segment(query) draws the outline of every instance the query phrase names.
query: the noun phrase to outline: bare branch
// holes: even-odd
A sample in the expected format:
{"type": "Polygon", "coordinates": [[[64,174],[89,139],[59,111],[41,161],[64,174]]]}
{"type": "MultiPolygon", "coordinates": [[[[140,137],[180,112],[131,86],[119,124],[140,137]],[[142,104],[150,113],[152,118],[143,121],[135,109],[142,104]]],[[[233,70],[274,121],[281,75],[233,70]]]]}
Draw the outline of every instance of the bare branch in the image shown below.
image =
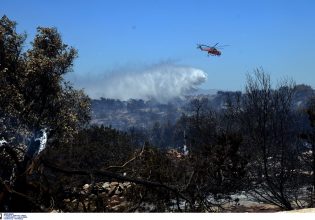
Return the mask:
{"type": "Polygon", "coordinates": [[[145,145],[144,143],[143,146],[140,152],[138,153],[140,154],[138,154],[126,162],[122,165],[118,166],[112,165],[114,166],[109,166],[106,168],[105,168],[106,170],[114,168],[123,168],[133,161],[135,160],[143,154],[145,145]]]}

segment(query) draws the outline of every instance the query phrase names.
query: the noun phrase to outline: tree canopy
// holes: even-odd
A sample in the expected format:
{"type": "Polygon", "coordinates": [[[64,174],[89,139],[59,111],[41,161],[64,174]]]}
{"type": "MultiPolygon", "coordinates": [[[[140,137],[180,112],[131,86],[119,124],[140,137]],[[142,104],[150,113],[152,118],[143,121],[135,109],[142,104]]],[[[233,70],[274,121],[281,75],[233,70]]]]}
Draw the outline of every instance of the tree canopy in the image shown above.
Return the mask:
{"type": "Polygon", "coordinates": [[[90,107],[89,98],[80,90],[75,90],[69,83],[64,80],[64,76],[72,70],[74,60],[77,56],[77,50],[63,43],[62,39],[56,28],[52,28],[38,27],[36,35],[29,49],[25,51],[23,47],[26,39],[26,34],[19,34],[16,30],[16,22],[12,21],[7,17],[3,16],[0,21],[0,118],[6,128],[0,129],[0,135],[7,139],[11,138],[8,132],[8,126],[13,128],[16,132],[21,132],[22,127],[26,131],[32,131],[36,129],[46,128],[50,130],[50,137],[54,137],[64,141],[70,140],[73,134],[77,132],[78,128],[88,122],[90,117],[89,115],[90,107]]]}

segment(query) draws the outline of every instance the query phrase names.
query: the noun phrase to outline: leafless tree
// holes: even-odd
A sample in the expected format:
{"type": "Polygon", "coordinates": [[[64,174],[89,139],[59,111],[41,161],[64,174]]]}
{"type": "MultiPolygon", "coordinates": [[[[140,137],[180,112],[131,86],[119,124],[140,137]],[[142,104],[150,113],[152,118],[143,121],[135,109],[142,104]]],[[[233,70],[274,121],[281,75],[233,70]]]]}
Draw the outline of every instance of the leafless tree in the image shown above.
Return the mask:
{"type": "Polygon", "coordinates": [[[254,76],[248,75],[246,91],[242,107],[243,114],[242,121],[247,147],[253,152],[251,165],[252,169],[251,176],[254,186],[255,195],[260,199],[271,203],[285,209],[293,209],[292,200],[292,188],[297,177],[294,171],[298,165],[298,159],[296,151],[296,136],[294,132],[294,123],[291,105],[292,105],[292,98],[294,90],[294,83],[288,80],[280,82],[276,89],[272,89],[272,87],[269,75],[265,73],[263,69],[255,69],[254,76]]]}

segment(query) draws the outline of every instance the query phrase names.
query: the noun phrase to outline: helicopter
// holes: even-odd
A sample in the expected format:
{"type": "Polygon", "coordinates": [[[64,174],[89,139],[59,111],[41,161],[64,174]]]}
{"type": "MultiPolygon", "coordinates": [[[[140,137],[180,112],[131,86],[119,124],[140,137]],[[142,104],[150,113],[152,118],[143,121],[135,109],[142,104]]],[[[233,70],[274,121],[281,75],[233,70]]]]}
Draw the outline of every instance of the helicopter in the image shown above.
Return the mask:
{"type": "Polygon", "coordinates": [[[207,51],[208,55],[209,57],[209,55],[214,56],[219,56],[221,55],[221,51],[219,50],[218,49],[218,48],[222,48],[226,46],[230,46],[228,45],[223,45],[219,47],[216,46],[220,43],[216,43],[214,46],[210,46],[202,44],[197,44],[197,49],[199,49],[203,51],[207,51]]]}

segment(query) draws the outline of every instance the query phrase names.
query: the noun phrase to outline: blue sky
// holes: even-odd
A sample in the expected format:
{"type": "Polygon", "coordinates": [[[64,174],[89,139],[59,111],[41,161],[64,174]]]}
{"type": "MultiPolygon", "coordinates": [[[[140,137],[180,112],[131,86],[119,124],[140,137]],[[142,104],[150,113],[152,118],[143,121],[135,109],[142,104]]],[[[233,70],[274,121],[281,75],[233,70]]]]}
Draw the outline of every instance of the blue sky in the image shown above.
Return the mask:
{"type": "Polygon", "coordinates": [[[6,14],[9,18],[18,22],[18,31],[28,33],[28,43],[33,38],[37,26],[52,26],[57,27],[66,43],[78,49],[79,57],[75,62],[74,74],[78,76],[99,74],[115,68],[136,65],[148,65],[170,60],[175,63],[201,69],[208,73],[208,80],[201,86],[206,89],[242,90],[245,84],[246,74],[252,72],[255,67],[263,67],[271,76],[274,81],[286,77],[290,77],[298,83],[304,83],[315,87],[315,0],[239,0],[235,1],[217,0],[110,0],[99,1],[63,0],[46,1],[42,0],[21,1],[17,0],[0,0],[0,15],[6,14]],[[196,48],[196,43],[213,44],[218,43],[231,45],[223,49],[221,57],[208,57],[196,48]]]}

